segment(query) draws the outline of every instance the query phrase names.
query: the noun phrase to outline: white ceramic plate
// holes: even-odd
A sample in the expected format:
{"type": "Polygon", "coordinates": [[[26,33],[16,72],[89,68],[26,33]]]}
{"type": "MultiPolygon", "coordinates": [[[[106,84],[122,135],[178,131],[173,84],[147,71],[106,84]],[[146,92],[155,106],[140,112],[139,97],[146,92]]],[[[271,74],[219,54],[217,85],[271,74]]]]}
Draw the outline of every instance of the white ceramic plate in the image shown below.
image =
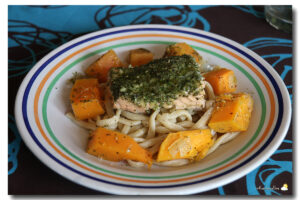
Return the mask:
{"type": "Polygon", "coordinates": [[[215,34],[194,29],[175,26],[157,25],[135,25],[109,29],[88,34],[71,41],[54,50],[37,63],[28,74],[20,87],[15,104],[15,114],[18,128],[25,143],[42,162],[56,172],[70,180],[82,185],[93,189],[116,194],[189,194],[201,192],[218,187],[233,181],[245,175],[263,163],[278,147],[286,135],[290,123],[291,111],[289,96],[285,86],[279,76],[266,61],[252,51],[233,41],[215,34]],[[176,42],[185,42],[191,45],[210,63],[234,70],[238,80],[238,90],[250,93],[253,97],[255,103],[249,129],[230,142],[222,146],[218,150],[201,161],[197,163],[181,167],[153,167],[149,170],[145,169],[134,169],[123,164],[100,160],[84,152],[88,135],[86,131],[78,127],[65,116],[66,112],[70,110],[69,96],[70,88],[66,83],[72,77],[74,72],[81,72],[103,53],[113,48],[124,62],[128,55],[128,50],[141,47],[151,50],[157,59],[162,56],[166,46],[176,42]]]}

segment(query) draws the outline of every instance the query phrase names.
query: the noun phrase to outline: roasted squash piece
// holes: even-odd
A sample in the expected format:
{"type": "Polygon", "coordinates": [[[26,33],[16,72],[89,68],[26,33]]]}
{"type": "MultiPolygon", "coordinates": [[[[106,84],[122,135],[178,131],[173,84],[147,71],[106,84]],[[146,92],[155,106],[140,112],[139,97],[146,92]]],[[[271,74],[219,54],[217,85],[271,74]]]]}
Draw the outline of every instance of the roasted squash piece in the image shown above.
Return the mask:
{"type": "Polygon", "coordinates": [[[90,134],[90,135],[87,147],[86,152],[90,154],[107,160],[114,161],[130,160],[142,162],[151,167],[152,161],[151,153],[144,149],[129,136],[118,132],[103,128],[99,128],[90,134]]]}
{"type": "Polygon", "coordinates": [[[86,69],[85,73],[89,76],[93,77],[98,78],[99,82],[102,83],[107,82],[107,78],[110,68],[115,67],[122,67],[123,65],[114,50],[110,50],[103,55],[95,62],[86,69]]]}
{"type": "Polygon", "coordinates": [[[227,94],[221,95],[217,97],[213,112],[210,120],[208,126],[212,129],[217,132],[223,133],[230,132],[235,132],[246,131],[248,128],[251,116],[251,113],[253,109],[253,101],[252,97],[248,94],[244,93],[238,93],[236,94],[227,94]]]}
{"type": "Polygon", "coordinates": [[[72,107],[74,114],[77,119],[82,120],[94,117],[102,114],[105,112],[101,105],[100,94],[98,83],[98,79],[77,79],[74,84],[71,91],[70,95],[70,99],[72,103],[72,107]]]}
{"type": "Polygon", "coordinates": [[[153,60],[153,55],[149,50],[141,48],[138,49],[130,50],[129,57],[129,63],[133,66],[138,66],[146,64],[153,60]]]}
{"type": "Polygon", "coordinates": [[[212,146],[213,146],[215,142],[216,141],[212,139],[210,140],[209,140],[206,146],[200,151],[199,152],[197,156],[195,158],[196,161],[198,161],[204,158],[207,154],[207,153],[212,146]]]}
{"type": "Polygon", "coordinates": [[[237,87],[237,81],[235,75],[233,71],[225,68],[220,68],[220,69],[213,71],[207,73],[203,75],[206,81],[210,83],[213,88],[215,94],[218,95],[222,95],[220,94],[235,92],[237,87]]]}
{"type": "Polygon", "coordinates": [[[158,162],[171,160],[178,159],[186,159],[195,160],[195,159],[199,160],[205,156],[209,147],[212,145],[212,135],[209,129],[204,129],[202,130],[198,130],[182,131],[174,133],[169,133],[168,135],[162,143],[159,150],[157,158],[158,162]]]}
{"type": "Polygon", "coordinates": [[[165,52],[165,57],[174,56],[189,55],[193,57],[197,63],[202,64],[202,58],[198,53],[197,51],[192,48],[192,47],[185,43],[178,43],[168,46],[165,52]]]}

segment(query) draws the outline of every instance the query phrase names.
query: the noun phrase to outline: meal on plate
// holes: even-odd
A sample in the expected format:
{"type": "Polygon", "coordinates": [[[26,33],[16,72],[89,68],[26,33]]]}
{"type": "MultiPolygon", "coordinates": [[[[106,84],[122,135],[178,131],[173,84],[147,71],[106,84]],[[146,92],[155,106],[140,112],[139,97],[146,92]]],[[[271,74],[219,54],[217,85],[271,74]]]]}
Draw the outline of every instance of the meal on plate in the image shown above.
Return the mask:
{"type": "Polygon", "coordinates": [[[199,161],[214,151],[221,145],[233,139],[248,128],[253,106],[253,98],[245,92],[236,93],[237,83],[234,71],[218,66],[209,65],[192,47],[185,43],[177,43],[167,47],[163,58],[155,59],[153,53],[146,49],[134,49],[129,51],[128,65],[120,60],[114,50],[110,50],[104,54],[92,64],[86,68],[84,75],[76,76],[72,79],[73,84],[70,96],[72,112],[66,113],[68,117],[83,128],[90,130],[86,151],[87,153],[109,161],[126,161],[130,166],[137,167],[149,166],[153,164],[163,166],[180,166],[199,161]]]}

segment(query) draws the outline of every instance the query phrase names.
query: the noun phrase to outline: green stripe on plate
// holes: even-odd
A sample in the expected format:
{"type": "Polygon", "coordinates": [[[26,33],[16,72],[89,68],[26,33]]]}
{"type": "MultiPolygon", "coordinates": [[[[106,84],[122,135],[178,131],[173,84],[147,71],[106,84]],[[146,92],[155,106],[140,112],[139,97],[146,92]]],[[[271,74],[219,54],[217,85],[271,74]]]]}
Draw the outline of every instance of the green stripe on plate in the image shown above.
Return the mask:
{"type": "Polygon", "coordinates": [[[224,164],[230,161],[235,158],[248,148],[258,136],[263,126],[265,120],[266,110],[266,105],[264,96],[261,89],[258,84],[255,80],[247,71],[237,64],[231,60],[215,52],[200,47],[194,46],[192,47],[198,50],[211,54],[227,62],[232,65],[238,70],[242,72],[252,83],[256,89],[259,95],[261,103],[262,109],[260,122],[258,127],[253,136],[246,145],[241,148],[238,152],[226,159],[214,165],[204,169],[192,172],[187,173],[168,176],[141,176],[126,174],[121,173],[108,170],[92,164],[82,159],[75,155],[64,146],[60,142],[56,137],[53,132],[49,124],[47,116],[47,105],[50,94],[58,80],[68,71],[77,64],[90,57],[108,50],[123,47],[132,45],[151,44],[160,44],[169,45],[175,42],[157,41],[140,41],[134,42],[124,43],[103,48],[92,52],[74,61],[66,67],[53,79],[48,87],[43,99],[42,112],[44,123],[47,130],[50,136],[53,140],[63,151],[76,160],[90,167],[103,172],[115,175],[126,177],[144,179],[169,179],[181,177],[188,176],[205,172],[211,170],[224,164]]]}

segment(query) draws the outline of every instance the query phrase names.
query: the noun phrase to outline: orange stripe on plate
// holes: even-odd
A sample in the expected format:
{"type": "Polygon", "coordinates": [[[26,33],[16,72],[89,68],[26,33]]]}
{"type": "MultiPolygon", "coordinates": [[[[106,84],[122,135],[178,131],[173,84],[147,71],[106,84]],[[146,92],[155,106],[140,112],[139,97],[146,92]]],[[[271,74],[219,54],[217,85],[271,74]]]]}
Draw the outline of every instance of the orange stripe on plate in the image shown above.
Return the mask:
{"type": "Polygon", "coordinates": [[[136,35],[131,35],[114,38],[98,42],[83,48],[71,54],[59,62],[55,67],[51,69],[43,79],[40,84],[36,92],[34,100],[34,115],[36,123],[43,137],[52,148],[60,155],[69,161],[78,166],[93,173],[107,177],[123,181],[142,183],[166,183],[182,181],[188,180],[201,177],[215,173],[232,165],[236,163],[244,158],[257,148],[266,137],[272,125],[272,122],[275,116],[275,103],[273,94],[271,89],[264,77],[260,74],[258,70],[245,60],[237,55],[221,47],[211,43],[197,39],[181,36],[165,34],[140,34],[136,35]],[[67,156],[56,147],[47,136],[44,131],[39,120],[38,113],[38,104],[41,92],[45,84],[52,74],[67,61],[76,55],[86,50],[99,45],[109,42],[130,38],[135,38],[138,37],[162,37],[183,39],[193,41],[207,45],[213,47],[222,51],[234,57],[244,64],[256,74],[263,83],[267,90],[270,100],[271,109],[270,118],[265,130],[262,136],[258,142],[252,146],[252,148],[235,160],[223,166],[211,171],[190,177],[182,178],[167,180],[138,180],[119,177],[114,176],[102,173],[89,168],[79,163],[67,156]]]}

